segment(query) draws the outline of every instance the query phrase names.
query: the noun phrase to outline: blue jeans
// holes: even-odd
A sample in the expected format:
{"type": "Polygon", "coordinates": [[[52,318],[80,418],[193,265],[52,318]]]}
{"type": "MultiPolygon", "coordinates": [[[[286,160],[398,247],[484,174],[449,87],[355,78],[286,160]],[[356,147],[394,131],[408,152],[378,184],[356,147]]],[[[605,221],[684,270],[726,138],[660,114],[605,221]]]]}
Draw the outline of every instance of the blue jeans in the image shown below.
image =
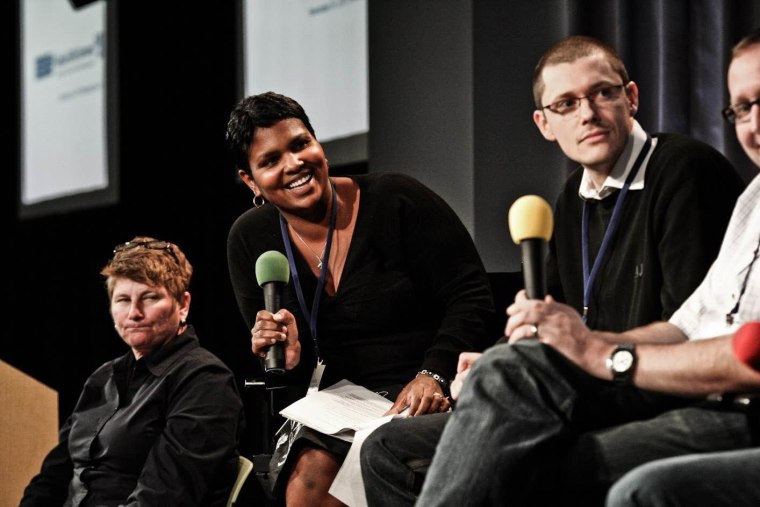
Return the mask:
{"type": "Polygon", "coordinates": [[[440,413],[393,420],[381,426],[372,432],[362,444],[360,457],[366,496],[369,507],[404,506],[414,506],[425,472],[429,465],[450,413],[440,413]]]}
{"type": "Polygon", "coordinates": [[[607,507],[691,507],[703,505],[713,507],[732,507],[760,505],[760,448],[750,448],[741,450],[683,456],[659,460],[637,467],[614,484],[607,497],[607,507]]]}
{"type": "Polygon", "coordinates": [[[525,341],[515,345],[497,345],[486,351],[474,366],[438,445],[418,501],[421,506],[522,505],[587,505],[602,504],[609,486],[626,472],[639,465],[656,459],[690,453],[747,447],[751,443],[746,415],[739,413],[700,408],[691,400],[620,386],[590,376],[552,348],[535,341],[525,341]]]}

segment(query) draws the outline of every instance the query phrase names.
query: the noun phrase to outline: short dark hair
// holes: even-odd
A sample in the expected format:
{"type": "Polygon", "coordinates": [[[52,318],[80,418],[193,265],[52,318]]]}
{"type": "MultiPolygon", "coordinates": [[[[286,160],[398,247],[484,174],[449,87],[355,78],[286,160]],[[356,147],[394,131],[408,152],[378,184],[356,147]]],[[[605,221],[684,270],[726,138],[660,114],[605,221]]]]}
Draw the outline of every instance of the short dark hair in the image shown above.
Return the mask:
{"type": "Polygon", "coordinates": [[[754,45],[760,43],[760,28],[756,28],[751,32],[740,40],[733,48],[732,53],[732,58],[736,57],[745,50],[749,47],[754,45]]]}
{"type": "Polygon", "coordinates": [[[311,134],[316,138],[314,130],[302,106],[292,98],[271,91],[247,97],[241,100],[232,111],[227,126],[226,141],[236,168],[240,169],[252,176],[249,160],[250,150],[254,134],[257,128],[268,128],[282,120],[292,118],[299,119],[311,134]]]}
{"type": "Polygon", "coordinates": [[[542,108],[541,100],[544,90],[544,85],[542,74],[545,67],[562,63],[571,63],[581,58],[597,53],[602,53],[609,62],[614,70],[621,78],[624,85],[629,82],[628,73],[622,60],[618,54],[612,47],[597,39],[588,36],[574,35],[563,38],[548,49],[539,60],[535,68],[533,78],[533,96],[536,108],[542,108]]]}

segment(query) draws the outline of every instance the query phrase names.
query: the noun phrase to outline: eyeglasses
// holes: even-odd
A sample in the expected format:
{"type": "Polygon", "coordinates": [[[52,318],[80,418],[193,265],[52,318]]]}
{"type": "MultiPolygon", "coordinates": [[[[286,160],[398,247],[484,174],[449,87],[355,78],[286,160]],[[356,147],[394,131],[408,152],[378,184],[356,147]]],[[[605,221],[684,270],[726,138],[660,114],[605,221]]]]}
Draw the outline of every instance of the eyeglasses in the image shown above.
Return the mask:
{"type": "Polygon", "coordinates": [[[563,116],[578,110],[582,99],[586,99],[592,104],[602,105],[613,102],[619,99],[625,86],[623,83],[618,85],[606,86],[599,88],[585,96],[577,97],[568,97],[550,104],[541,107],[542,110],[547,109],[556,114],[563,116]]]}
{"type": "Polygon", "coordinates": [[[116,246],[113,251],[114,254],[138,248],[144,248],[154,250],[164,250],[169,253],[178,265],[180,264],[177,256],[173,248],[173,244],[169,242],[159,241],[149,241],[129,242],[129,241],[116,246]]]}
{"type": "Polygon", "coordinates": [[[760,105],[760,98],[758,98],[753,101],[744,102],[728,106],[722,112],[724,119],[731,124],[742,123],[749,120],[749,116],[753,106],[756,105],[760,105]]]}

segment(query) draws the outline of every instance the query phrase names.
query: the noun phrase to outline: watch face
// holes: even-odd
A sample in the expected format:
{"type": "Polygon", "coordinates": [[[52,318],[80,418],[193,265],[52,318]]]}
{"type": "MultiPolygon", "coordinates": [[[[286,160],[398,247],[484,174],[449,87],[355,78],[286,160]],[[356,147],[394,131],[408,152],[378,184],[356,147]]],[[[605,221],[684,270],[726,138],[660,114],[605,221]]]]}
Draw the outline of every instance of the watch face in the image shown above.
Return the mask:
{"type": "Polygon", "coordinates": [[[634,360],[634,357],[632,352],[626,350],[622,350],[615,353],[612,359],[612,367],[613,371],[618,372],[624,372],[631,368],[634,360]]]}

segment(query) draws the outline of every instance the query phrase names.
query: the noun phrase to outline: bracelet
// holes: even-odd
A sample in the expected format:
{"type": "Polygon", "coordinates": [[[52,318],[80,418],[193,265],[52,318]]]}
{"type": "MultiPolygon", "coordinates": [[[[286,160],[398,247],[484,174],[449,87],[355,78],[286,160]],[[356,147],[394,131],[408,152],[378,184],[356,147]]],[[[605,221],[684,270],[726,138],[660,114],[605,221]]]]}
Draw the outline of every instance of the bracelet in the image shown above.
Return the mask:
{"type": "Polygon", "coordinates": [[[418,372],[416,376],[424,375],[431,377],[439,383],[444,390],[448,389],[448,387],[450,382],[440,375],[429,370],[423,369],[418,372]]]}

